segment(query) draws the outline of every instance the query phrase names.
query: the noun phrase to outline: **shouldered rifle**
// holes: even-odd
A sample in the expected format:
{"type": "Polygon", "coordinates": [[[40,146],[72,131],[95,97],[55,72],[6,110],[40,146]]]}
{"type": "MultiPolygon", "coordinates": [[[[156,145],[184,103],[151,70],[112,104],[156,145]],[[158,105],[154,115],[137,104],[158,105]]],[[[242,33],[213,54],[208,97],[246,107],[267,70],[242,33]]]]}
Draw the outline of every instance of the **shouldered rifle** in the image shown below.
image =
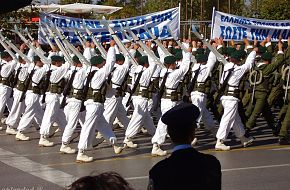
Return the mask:
{"type": "Polygon", "coordinates": [[[93,71],[92,70],[92,66],[90,66],[90,70],[87,76],[85,84],[83,88],[82,104],[81,105],[80,112],[84,111],[85,109],[84,103],[86,99],[88,93],[89,87],[89,85],[94,75],[97,70],[93,71]]]}
{"type": "Polygon", "coordinates": [[[41,59],[43,63],[48,64],[49,62],[49,60],[40,52],[30,43],[30,41],[25,38],[19,31],[16,25],[14,26],[15,30],[12,31],[17,34],[25,44],[27,44],[29,48],[33,50],[41,59]]]}
{"type": "Polygon", "coordinates": [[[228,72],[228,74],[223,82],[223,83],[219,89],[218,90],[217,95],[214,101],[214,104],[218,104],[219,101],[223,93],[226,89],[226,87],[228,84],[228,82],[231,76],[233,71],[234,71],[234,65],[231,69],[227,70],[228,72]]]}
{"type": "Polygon", "coordinates": [[[63,98],[61,103],[60,105],[60,109],[63,109],[65,106],[66,102],[66,98],[68,95],[72,87],[72,84],[74,79],[77,72],[76,68],[75,68],[72,73],[70,78],[65,87],[62,94],[63,94],[63,98]]]}
{"type": "Polygon", "coordinates": [[[74,31],[74,32],[77,37],[77,38],[81,44],[85,49],[86,45],[85,47],[85,41],[83,41],[83,40],[78,32],[78,30],[77,32],[75,28],[74,31]]]}
{"type": "Polygon", "coordinates": [[[47,42],[51,48],[52,49],[54,49],[55,46],[53,45],[49,37],[45,31],[44,30],[42,26],[39,26],[40,30],[44,36],[47,42]]]}
{"type": "Polygon", "coordinates": [[[187,93],[190,97],[190,94],[193,90],[195,86],[195,84],[197,81],[198,76],[201,66],[201,64],[200,64],[198,69],[194,71],[195,75],[194,74],[194,78],[192,78],[192,79],[189,83],[187,89],[187,93]]]}
{"type": "Polygon", "coordinates": [[[126,104],[126,107],[128,107],[131,101],[132,96],[135,92],[139,84],[139,82],[141,78],[143,71],[144,66],[143,68],[142,66],[142,69],[138,74],[137,78],[134,83],[134,85],[131,91],[130,90],[130,94],[128,100],[126,104]]]}
{"type": "Polygon", "coordinates": [[[19,102],[21,102],[25,99],[25,95],[28,89],[32,79],[33,75],[35,71],[35,63],[33,67],[33,68],[27,78],[24,82],[24,90],[22,92],[19,102]]]}
{"type": "Polygon", "coordinates": [[[13,59],[18,61],[18,59],[16,55],[9,49],[7,45],[4,41],[5,40],[0,40],[1,45],[2,45],[9,54],[13,59]]]}
{"type": "Polygon", "coordinates": [[[91,38],[94,43],[100,52],[104,59],[105,58],[107,57],[107,53],[103,46],[100,44],[101,43],[97,41],[96,36],[94,36],[94,34],[87,28],[85,24],[83,26],[86,31],[91,38]]]}
{"type": "Polygon", "coordinates": [[[170,28],[171,27],[168,27],[168,31],[171,35],[178,45],[179,47],[180,45],[180,47],[183,51],[187,52],[187,50],[185,46],[181,43],[177,36],[175,36],[170,28]]]}
{"type": "MultiPolygon", "coordinates": [[[[121,31],[124,36],[131,42],[135,42],[126,32],[123,28],[124,27],[120,26],[121,27],[121,31]]],[[[139,48],[135,50],[137,51],[143,56],[147,55],[144,53],[144,51],[139,48]]]]}
{"type": "Polygon", "coordinates": [[[135,41],[141,46],[152,59],[154,59],[154,60],[158,66],[159,65],[162,68],[167,68],[161,63],[160,59],[158,59],[154,53],[139,39],[141,38],[139,38],[128,28],[129,29],[125,29],[130,32],[134,40],[135,41]]]}
{"type": "MultiPolygon", "coordinates": [[[[31,35],[29,32],[27,26],[23,31],[25,32],[30,40],[33,41],[35,40],[31,35]]],[[[41,48],[40,46],[39,50],[42,54],[46,54],[45,53],[41,48]]]]}
{"type": "Polygon", "coordinates": [[[149,30],[146,25],[146,23],[144,28],[145,30],[149,35],[152,39],[153,40],[155,41],[158,46],[159,47],[160,47],[165,54],[167,56],[172,55],[163,45],[153,33],[152,34],[150,30],[149,32],[149,30]]]}
{"type": "Polygon", "coordinates": [[[50,63],[49,69],[46,73],[45,78],[43,83],[42,100],[42,101],[40,102],[45,103],[46,92],[47,92],[49,86],[51,73],[52,71],[50,70],[51,66],[51,65],[50,63]]]}
{"type": "Polygon", "coordinates": [[[124,56],[126,52],[127,54],[131,59],[134,62],[132,62],[136,67],[138,64],[136,60],[135,60],[126,48],[119,38],[113,30],[109,25],[110,24],[106,21],[108,20],[103,19],[102,21],[105,26],[105,28],[106,26],[108,30],[113,39],[117,42],[116,43],[124,54],[124,56]]]}

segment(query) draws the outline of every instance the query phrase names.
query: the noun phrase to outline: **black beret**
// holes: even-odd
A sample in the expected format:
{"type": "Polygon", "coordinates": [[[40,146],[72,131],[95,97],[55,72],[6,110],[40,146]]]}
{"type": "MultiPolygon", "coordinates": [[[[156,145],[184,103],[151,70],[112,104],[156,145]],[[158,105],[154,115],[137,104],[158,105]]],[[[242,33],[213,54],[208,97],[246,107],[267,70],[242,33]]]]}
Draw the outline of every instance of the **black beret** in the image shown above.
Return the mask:
{"type": "Polygon", "coordinates": [[[232,47],[228,47],[226,50],[227,55],[229,55],[233,54],[236,50],[236,49],[232,47]]]}
{"type": "Polygon", "coordinates": [[[93,56],[90,60],[91,65],[96,65],[104,63],[102,62],[106,60],[100,55],[97,56],[93,56]]]}
{"type": "Polygon", "coordinates": [[[195,57],[195,58],[197,62],[198,63],[202,63],[207,62],[208,58],[207,55],[203,54],[197,54],[195,57]]]}
{"type": "Polygon", "coordinates": [[[75,63],[81,63],[79,59],[75,54],[72,58],[72,61],[75,63]]]}
{"type": "Polygon", "coordinates": [[[237,59],[235,60],[240,60],[241,58],[241,56],[239,52],[235,51],[231,54],[230,53],[230,58],[237,59]]]}
{"type": "Polygon", "coordinates": [[[171,56],[166,56],[164,59],[164,63],[167,64],[175,64],[176,60],[175,56],[169,55],[171,56]]]}
{"type": "Polygon", "coordinates": [[[200,114],[199,108],[194,105],[190,103],[182,103],[174,107],[169,110],[161,117],[161,121],[169,127],[192,127],[195,122],[196,124],[196,121],[200,114]]]}
{"type": "Polygon", "coordinates": [[[123,54],[116,54],[116,61],[125,61],[125,56],[124,58],[123,54]]]}
{"type": "Polygon", "coordinates": [[[270,61],[272,60],[272,54],[268,52],[264,52],[266,53],[262,54],[261,58],[263,59],[261,60],[270,61]]]}
{"type": "Polygon", "coordinates": [[[141,65],[148,64],[149,63],[148,60],[148,56],[142,56],[141,58],[140,56],[139,63],[141,65]]]}
{"type": "Polygon", "coordinates": [[[182,51],[177,51],[175,55],[176,59],[179,60],[183,59],[183,56],[182,51]]]}
{"type": "Polygon", "coordinates": [[[260,46],[259,45],[258,50],[260,54],[264,54],[267,50],[267,48],[263,46],[260,46]]]}
{"type": "Polygon", "coordinates": [[[10,55],[7,51],[3,51],[1,54],[1,58],[4,59],[2,58],[6,58],[10,57],[10,55]]]}
{"type": "Polygon", "coordinates": [[[204,48],[199,48],[196,50],[196,54],[204,54],[205,50],[204,48]]]}
{"type": "Polygon", "coordinates": [[[56,55],[52,55],[54,56],[51,56],[51,61],[57,61],[64,62],[64,58],[60,56],[56,55]]]}
{"type": "Polygon", "coordinates": [[[134,58],[140,58],[142,55],[137,49],[136,52],[134,56],[134,58]]]}
{"type": "Polygon", "coordinates": [[[38,57],[37,55],[33,57],[33,60],[34,62],[39,61],[41,60],[39,56],[38,57]]]}

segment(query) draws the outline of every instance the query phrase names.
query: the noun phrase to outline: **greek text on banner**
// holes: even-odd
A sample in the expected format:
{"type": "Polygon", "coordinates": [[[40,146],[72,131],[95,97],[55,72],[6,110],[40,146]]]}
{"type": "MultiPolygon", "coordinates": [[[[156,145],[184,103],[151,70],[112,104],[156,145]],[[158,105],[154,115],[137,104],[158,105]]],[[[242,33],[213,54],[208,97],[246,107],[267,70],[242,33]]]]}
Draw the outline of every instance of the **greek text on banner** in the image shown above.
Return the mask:
{"type": "Polygon", "coordinates": [[[239,41],[243,40],[245,38],[252,40],[257,39],[259,42],[270,36],[272,41],[278,41],[280,34],[283,39],[287,40],[290,35],[290,20],[266,20],[250,18],[233,15],[213,10],[212,24],[211,37],[212,39],[222,37],[226,41],[234,40],[239,41]]]}
{"type": "MultiPolygon", "coordinates": [[[[175,36],[179,36],[180,31],[179,30],[179,7],[170,9],[166,10],[141,16],[124,19],[114,20],[109,21],[110,25],[122,41],[126,41],[126,39],[121,32],[121,25],[125,28],[128,27],[136,34],[138,34],[141,40],[151,39],[149,34],[143,29],[145,24],[150,31],[157,37],[160,39],[164,39],[172,37],[168,31],[169,26],[175,36]]],[[[100,20],[93,20],[77,18],[68,17],[54,14],[42,13],[40,15],[40,26],[47,32],[45,27],[41,23],[45,23],[52,27],[56,26],[62,29],[64,33],[68,38],[71,43],[77,43],[78,41],[77,37],[74,31],[75,30],[82,32],[88,41],[91,37],[86,33],[83,26],[85,25],[89,30],[103,42],[108,42],[111,38],[108,31],[105,29],[100,20]]],[[[41,44],[46,44],[46,41],[41,31],[39,29],[39,40],[41,44]]]]}

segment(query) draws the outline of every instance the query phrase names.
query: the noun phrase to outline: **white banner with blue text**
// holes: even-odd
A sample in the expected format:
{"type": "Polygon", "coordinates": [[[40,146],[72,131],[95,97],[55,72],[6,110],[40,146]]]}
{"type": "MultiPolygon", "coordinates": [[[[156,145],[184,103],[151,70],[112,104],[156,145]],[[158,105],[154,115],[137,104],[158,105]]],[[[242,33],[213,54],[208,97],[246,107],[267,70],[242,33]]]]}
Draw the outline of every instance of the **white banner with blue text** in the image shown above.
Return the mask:
{"type": "MultiPolygon", "coordinates": [[[[121,31],[121,25],[124,29],[129,28],[142,40],[151,39],[149,34],[143,29],[145,25],[154,35],[160,39],[166,39],[171,37],[170,33],[168,32],[168,28],[170,28],[175,36],[179,36],[180,30],[180,26],[179,7],[166,10],[145,15],[130,18],[114,20],[108,20],[112,28],[120,38],[124,42],[126,42],[126,36],[125,38],[121,31]]],[[[78,18],[69,17],[55,14],[41,13],[40,16],[40,26],[44,29],[45,33],[48,32],[43,24],[46,23],[50,27],[59,27],[68,38],[70,42],[74,44],[79,42],[75,31],[79,31],[84,35],[87,40],[90,40],[90,36],[85,32],[84,26],[86,27],[96,36],[103,42],[108,42],[111,38],[108,31],[103,25],[101,20],[93,20],[78,18]]],[[[40,44],[47,44],[43,34],[39,28],[38,35],[40,44]]]]}
{"type": "Polygon", "coordinates": [[[222,37],[226,41],[234,40],[237,41],[241,41],[245,38],[252,40],[257,39],[258,41],[262,41],[269,36],[272,41],[278,41],[280,35],[286,41],[290,35],[290,20],[265,20],[238,16],[217,11],[213,10],[212,22],[211,39],[222,37]]]}

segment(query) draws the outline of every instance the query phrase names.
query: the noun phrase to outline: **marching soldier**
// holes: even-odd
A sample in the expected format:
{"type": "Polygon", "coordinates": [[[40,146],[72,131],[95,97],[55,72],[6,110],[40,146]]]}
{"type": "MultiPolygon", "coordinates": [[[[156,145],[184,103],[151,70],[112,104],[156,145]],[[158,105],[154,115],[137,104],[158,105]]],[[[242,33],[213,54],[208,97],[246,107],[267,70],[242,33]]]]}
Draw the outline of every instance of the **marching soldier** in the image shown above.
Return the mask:
{"type": "MultiPolygon", "coordinates": [[[[16,62],[11,56],[8,52],[5,51],[1,53],[1,58],[2,60],[0,68],[0,100],[1,98],[0,105],[0,119],[2,119],[4,110],[7,104],[8,110],[10,110],[12,106],[13,100],[10,96],[12,90],[11,85],[11,83],[13,79],[13,70],[14,72],[16,66],[16,62]]],[[[8,134],[15,134],[15,130],[12,129],[8,126],[7,125],[6,132],[8,134]]]]}
{"type": "Polygon", "coordinates": [[[93,162],[93,157],[86,156],[85,152],[92,140],[95,136],[95,127],[113,146],[115,154],[119,154],[122,152],[122,148],[117,146],[116,145],[117,140],[111,128],[105,119],[103,115],[106,90],[106,79],[109,75],[113,68],[114,64],[116,60],[115,45],[115,41],[111,39],[106,61],[101,55],[92,57],[90,61],[95,70],[96,70],[89,85],[90,86],[86,102],[85,100],[86,112],[85,121],[82,127],[79,141],[78,146],[78,152],[76,162],[93,162]]]}
{"type": "MultiPolygon", "coordinates": [[[[72,154],[76,153],[76,150],[71,148],[69,145],[72,135],[77,125],[78,120],[82,102],[82,99],[84,83],[86,77],[86,73],[87,67],[81,63],[78,57],[77,56],[73,56],[72,60],[73,62],[73,66],[71,66],[69,71],[68,72],[69,80],[67,83],[64,91],[66,90],[68,94],[68,98],[62,97],[64,98],[62,101],[61,106],[60,104],[61,108],[62,109],[64,105],[64,112],[66,117],[67,123],[64,130],[62,137],[62,144],[60,150],[61,153],[72,154]],[[65,105],[63,104],[68,103],[65,105]]],[[[65,92],[63,92],[64,97],[65,96],[65,92]]]]}
{"type": "MultiPolygon", "coordinates": [[[[188,49],[188,52],[183,52],[183,61],[179,69],[176,69],[176,58],[173,56],[168,56],[164,58],[164,64],[165,62],[167,68],[166,72],[163,77],[162,82],[160,86],[161,91],[164,85],[164,91],[163,95],[161,99],[161,110],[162,114],[163,114],[170,109],[176,105],[179,100],[178,98],[177,89],[179,83],[186,73],[188,71],[191,59],[191,49],[188,49]]],[[[166,127],[167,127],[159,118],[159,120],[156,131],[151,141],[153,145],[152,150],[151,152],[152,156],[164,156],[168,153],[160,148],[160,145],[164,143],[167,134],[166,127]]]]}
{"type": "Polygon", "coordinates": [[[43,110],[40,104],[40,95],[42,90],[43,78],[46,73],[48,69],[48,65],[44,65],[44,64],[38,56],[34,56],[34,65],[29,67],[29,75],[33,74],[31,80],[32,81],[27,81],[28,83],[28,88],[25,94],[25,99],[24,101],[25,105],[25,109],[21,118],[19,124],[17,128],[18,131],[16,135],[16,140],[26,141],[30,138],[24,134],[25,130],[29,128],[34,119],[36,123],[36,124],[40,126],[42,121],[44,111],[43,110]]]}
{"type": "Polygon", "coordinates": [[[48,147],[55,145],[54,144],[54,143],[49,141],[48,139],[51,125],[52,125],[55,120],[63,129],[66,125],[66,121],[64,113],[60,108],[60,99],[62,91],[63,91],[65,79],[64,78],[66,75],[69,67],[69,63],[64,63],[64,59],[60,56],[52,56],[51,59],[51,63],[50,72],[48,92],[44,93],[46,94],[45,101],[46,105],[45,109],[44,114],[40,128],[40,135],[39,146],[48,147]]]}
{"type": "Polygon", "coordinates": [[[252,51],[247,58],[246,63],[240,66],[240,56],[237,52],[233,53],[230,57],[230,62],[225,63],[223,72],[220,83],[222,84],[221,89],[225,87],[225,91],[223,95],[220,99],[224,110],[224,112],[221,119],[219,128],[216,135],[217,141],[215,147],[216,150],[221,150],[225,151],[230,150],[230,146],[226,146],[223,142],[226,138],[231,128],[233,128],[236,136],[240,139],[243,146],[245,147],[252,143],[254,139],[252,137],[248,138],[245,137],[245,131],[238,112],[239,92],[239,83],[244,74],[251,69],[256,55],[256,51],[252,51]]]}

